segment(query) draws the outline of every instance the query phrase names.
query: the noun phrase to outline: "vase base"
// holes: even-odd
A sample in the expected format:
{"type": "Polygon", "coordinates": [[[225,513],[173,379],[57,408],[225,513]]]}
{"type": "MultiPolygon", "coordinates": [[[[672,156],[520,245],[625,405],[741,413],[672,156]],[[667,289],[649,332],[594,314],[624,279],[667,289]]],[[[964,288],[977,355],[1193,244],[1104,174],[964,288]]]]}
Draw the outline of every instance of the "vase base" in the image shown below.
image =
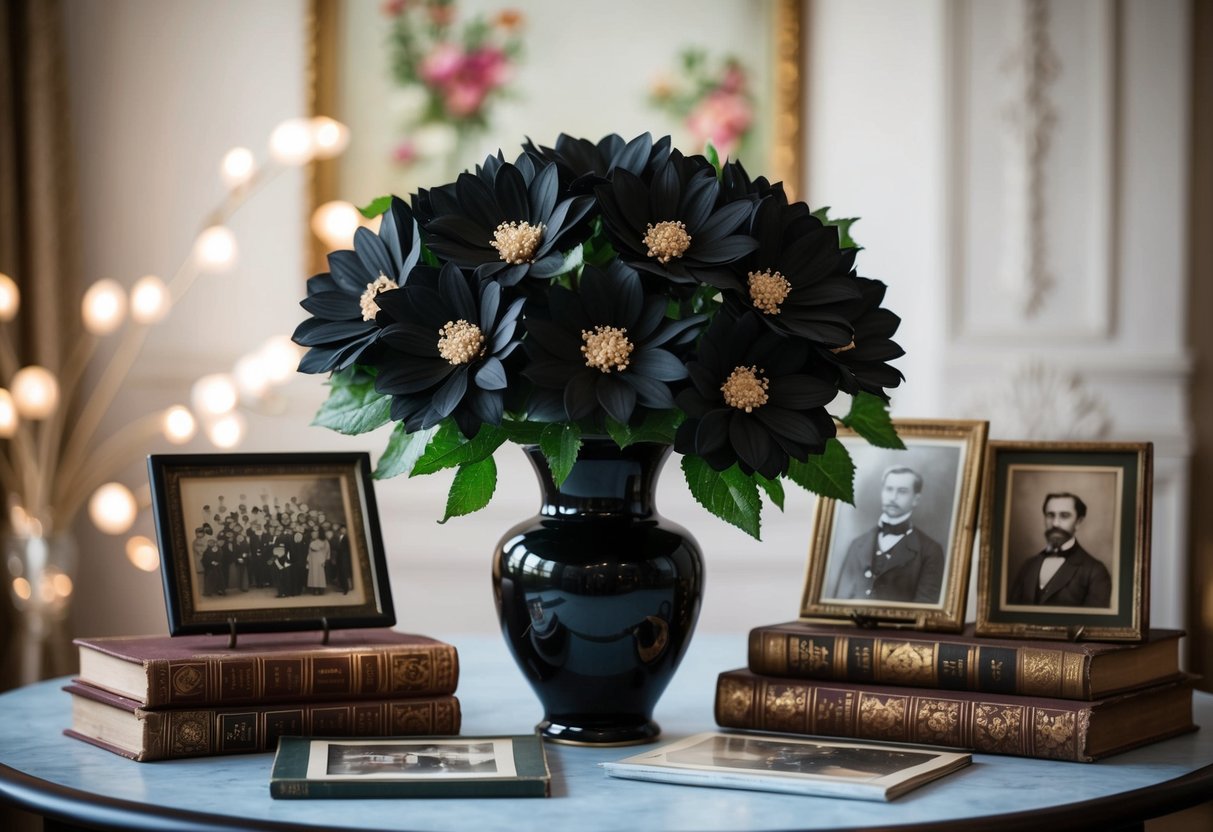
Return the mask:
{"type": "Polygon", "coordinates": [[[576,726],[566,724],[554,719],[546,719],[535,726],[544,739],[550,742],[567,745],[602,747],[637,745],[654,741],[660,736],[661,730],[659,725],[651,720],[637,723],[596,726],[576,726]]]}

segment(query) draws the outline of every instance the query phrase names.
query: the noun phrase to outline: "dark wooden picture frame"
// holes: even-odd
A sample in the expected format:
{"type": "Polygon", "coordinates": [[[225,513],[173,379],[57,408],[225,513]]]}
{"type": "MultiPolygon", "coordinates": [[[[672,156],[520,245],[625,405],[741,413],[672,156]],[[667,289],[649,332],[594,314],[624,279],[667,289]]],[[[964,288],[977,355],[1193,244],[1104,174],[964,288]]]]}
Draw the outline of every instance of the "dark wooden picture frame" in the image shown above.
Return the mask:
{"type": "Polygon", "coordinates": [[[170,634],[235,633],[393,626],[395,619],[368,453],[275,453],[271,454],[197,454],[148,456],[148,466],[170,634]]]}
{"type": "Polygon", "coordinates": [[[1111,442],[998,442],[989,442],[982,495],[981,548],[976,628],[979,635],[1080,640],[1139,641],[1148,633],[1152,473],[1152,444],[1111,442]]]}
{"type": "Polygon", "coordinates": [[[815,515],[800,618],[804,620],[847,619],[865,625],[909,626],[919,630],[958,631],[963,626],[977,516],[977,500],[988,422],[976,420],[894,420],[906,450],[875,448],[844,428],[837,434],[856,462],[854,506],[820,498],[815,515]],[[884,512],[882,492],[890,474],[910,486],[909,531],[885,552],[880,551],[879,542],[897,539],[878,535],[877,523],[884,512]],[[928,581],[930,600],[905,597],[892,583],[913,572],[917,591],[928,581]]]}

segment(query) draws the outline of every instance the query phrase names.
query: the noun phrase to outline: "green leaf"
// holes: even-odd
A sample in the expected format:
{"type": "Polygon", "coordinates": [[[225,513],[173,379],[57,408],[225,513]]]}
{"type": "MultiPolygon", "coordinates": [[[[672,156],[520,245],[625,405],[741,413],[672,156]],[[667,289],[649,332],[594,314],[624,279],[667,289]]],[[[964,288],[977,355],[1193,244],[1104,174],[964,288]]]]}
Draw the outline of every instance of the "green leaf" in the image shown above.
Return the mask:
{"type": "Polygon", "coordinates": [[[717,178],[721,178],[722,166],[718,151],[711,141],[708,141],[705,146],[705,156],[707,160],[712,165],[716,172],[717,178]]]}
{"type": "Polygon", "coordinates": [[[508,440],[521,445],[539,445],[542,432],[549,425],[539,422],[503,420],[502,428],[506,433],[508,440]]]}
{"type": "Polygon", "coordinates": [[[546,458],[556,486],[559,487],[567,477],[576,461],[581,444],[581,431],[575,423],[550,424],[543,430],[540,440],[540,448],[546,458]]]}
{"type": "Polygon", "coordinates": [[[806,463],[791,459],[787,474],[789,479],[814,494],[843,501],[849,504],[854,504],[854,464],[844,445],[835,438],[829,438],[824,451],[821,455],[810,455],[806,463]]]}
{"type": "Polygon", "coordinates": [[[387,212],[391,206],[391,201],[392,197],[388,194],[377,198],[367,205],[358,209],[361,214],[368,219],[372,219],[381,215],[387,212]]]}
{"type": "Polygon", "coordinates": [[[741,529],[756,539],[760,539],[760,524],[761,502],[757,486],[751,477],[741,472],[736,464],[722,472],[714,470],[703,459],[693,456],[683,456],[681,465],[692,496],[712,514],[741,529]]]}
{"type": "Polygon", "coordinates": [[[466,515],[485,507],[491,499],[495,491],[497,479],[497,467],[491,455],[481,460],[460,465],[450,486],[444,517],[438,523],[443,524],[453,517],[466,515]]]}
{"type": "Polygon", "coordinates": [[[480,461],[490,456],[507,439],[504,429],[490,425],[482,425],[475,437],[470,440],[466,439],[452,420],[446,419],[439,426],[438,430],[413,469],[409,476],[430,474],[442,469],[455,467],[480,461]]]}
{"type": "Polygon", "coordinates": [[[904,450],[906,446],[897,434],[888,411],[888,404],[878,396],[860,391],[852,400],[850,411],[841,421],[872,445],[883,448],[904,450]]]}
{"type": "Polygon", "coordinates": [[[411,434],[405,431],[403,424],[397,424],[391,435],[387,446],[373,474],[376,479],[385,479],[404,474],[411,474],[416,463],[425,450],[437,428],[435,427],[418,431],[411,434]]]}
{"type": "Polygon", "coordinates": [[[639,426],[630,426],[619,423],[609,417],[606,418],[606,430],[619,447],[623,448],[639,442],[655,442],[669,444],[674,442],[676,430],[686,416],[679,410],[662,410],[658,411],[647,411],[639,426]]]}
{"type": "Polygon", "coordinates": [[[813,216],[828,226],[835,226],[838,230],[840,248],[861,248],[852,237],[850,233],[851,226],[860,219],[859,217],[841,218],[828,218],[829,207],[827,206],[812,212],[813,216]]]}
{"type": "Polygon", "coordinates": [[[357,435],[377,429],[390,421],[391,397],[375,391],[373,378],[365,374],[356,374],[347,372],[333,375],[330,385],[330,394],[315,415],[311,424],[328,428],[346,435],[357,435]]]}
{"type": "Polygon", "coordinates": [[[578,245],[566,253],[558,274],[562,275],[573,271],[581,267],[584,262],[584,254],[582,246],[578,245]]]}
{"type": "Polygon", "coordinates": [[[780,478],[768,479],[755,472],[753,478],[756,484],[765,492],[772,503],[778,507],[780,511],[784,511],[785,492],[780,478]]]}

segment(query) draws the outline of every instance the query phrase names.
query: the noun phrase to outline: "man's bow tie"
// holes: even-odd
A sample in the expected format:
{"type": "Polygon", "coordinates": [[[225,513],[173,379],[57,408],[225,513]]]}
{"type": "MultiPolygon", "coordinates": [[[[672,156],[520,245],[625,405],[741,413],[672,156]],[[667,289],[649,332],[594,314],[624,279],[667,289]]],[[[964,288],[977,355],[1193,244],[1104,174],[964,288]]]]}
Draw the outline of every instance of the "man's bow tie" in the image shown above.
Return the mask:
{"type": "Polygon", "coordinates": [[[898,523],[888,523],[882,521],[879,525],[879,533],[884,534],[898,535],[907,533],[910,529],[910,524],[908,520],[898,523]]]}

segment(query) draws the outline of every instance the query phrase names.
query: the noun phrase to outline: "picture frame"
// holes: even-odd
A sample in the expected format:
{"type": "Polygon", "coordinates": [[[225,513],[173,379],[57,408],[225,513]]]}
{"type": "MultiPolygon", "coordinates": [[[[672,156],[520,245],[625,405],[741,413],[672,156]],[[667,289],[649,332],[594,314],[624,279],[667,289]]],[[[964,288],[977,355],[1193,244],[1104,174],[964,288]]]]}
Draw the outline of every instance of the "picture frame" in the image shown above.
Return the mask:
{"type": "Polygon", "coordinates": [[[1000,441],[988,443],[982,494],[981,544],[976,631],[978,635],[1079,640],[1139,641],[1147,637],[1149,625],[1149,574],[1153,449],[1149,442],[1022,442],[1000,441]]]}
{"type": "Polygon", "coordinates": [[[276,799],[343,798],[516,797],[550,797],[551,775],[542,739],[535,733],[514,735],[368,738],[364,737],[322,738],[291,736],[279,739],[270,779],[270,796],[276,799]]]}
{"type": "Polygon", "coordinates": [[[608,776],[689,785],[753,790],[837,798],[890,801],[913,789],[971,764],[971,754],[917,746],[880,744],[734,732],[705,732],[617,761],[601,763],[608,776]]]}
{"type": "MultiPolygon", "coordinates": [[[[729,0],[715,4],[712,15],[702,15],[700,5],[688,0],[658,4],[629,0],[600,9],[575,38],[567,37],[565,7],[557,0],[544,0],[519,7],[526,17],[524,49],[532,59],[516,69],[511,81],[517,91],[494,112],[490,130],[462,149],[457,169],[470,168],[499,147],[512,159],[525,135],[550,146],[560,131],[596,140],[608,132],[626,133],[629,139],[647,130],[659,137],[670,132],[682,146],[681,121],[646,104],[651,85],[665,69],[678,67],[680,48],[699,45],[714,55],[735,54],[753,74],[757,102],[753,152],[743,159],[748,172],[784,183],[789,199],[796,199],[804,186],[803,64],[807,12],[803,0],[729,0]],[[631,65],[627,78],[598,72],[582,58],[596,51],[608,53],[624,37],[644,59],[644,65],[631,65]],[[677,22],[677,37],[671,37],[670,20],[677,22]],[[631,25],[637,18],[649,21],[646,27],[631,25]],[[554,77],[547,66],[563,67],[554,77]]],[[[350,127],[350,145],[342,156],[309,163],[309,218],[318,206],[338,199],[361,205],[391,191],[404,198],[419,187],[432,187],[455,177],[449,172],[436,178],[432,166],[412,171],[391,163],[391,149],[400,113],[391,105],[401,97],[392,81],[386,27],[379,0],[309,0],[309,44],[312,115],[333,117],[350,127]]],[[[457,7],[462,19],[519,5],[488,0],[461,0],[457,7]]],[[[325,271],[325,243],[309,230],[310,260],[317,271],[325,271]]],[[[700,147],[682,147],[685,152],[701,152],[700,147]]]]}
{"type": "Polygon", "coordinates": [[[935,631],[958,631],[963,627],[977,517],[977,503],[988,423],[980,420],[930,420],[902,419],[893,421],[906,449],[888,449],[872,446],[844,427],[837,434],[855,462],[855,505],[819,498],[814,519],[800,615],[801,620],[846,619],[865,626],[888,625],[935,631]],[[891,491],[887,502],[884,495],[886,484],[891,491]],[[882,528],[882,520],[896,521],[882,528]]]}
{"type": "Polygon", "coordinates": [[[150,455],[147,461],[170,635],[290,631],[393,626],[395,619],[368,453],[324,453],[210,454],[150,455]]]}

